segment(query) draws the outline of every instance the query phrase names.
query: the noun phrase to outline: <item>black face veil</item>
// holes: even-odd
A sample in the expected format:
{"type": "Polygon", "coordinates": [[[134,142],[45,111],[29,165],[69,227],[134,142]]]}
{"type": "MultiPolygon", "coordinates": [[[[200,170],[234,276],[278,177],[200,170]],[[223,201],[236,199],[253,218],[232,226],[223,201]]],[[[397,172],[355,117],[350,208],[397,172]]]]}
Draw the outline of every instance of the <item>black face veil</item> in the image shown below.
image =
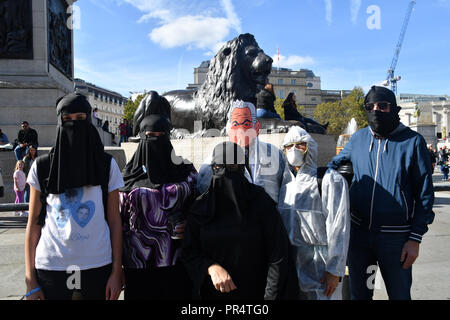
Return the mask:
{"type": "Polygon", "coordinates": [[[89,186],[102,185],[107,176],[104,152],[104,148],[97,130],[91,123],[91,107],[85,96],[76,93],[72,93],[65,96],[57,101],[57,115],[58,121],[56,143],[49,153],[50,165],[50,171],[46,186],[48,193],[58,194],[63,193],[67,189],[85,186],[89,186]],[[62,115],[74,113],[86,113],[86,120],[78,120],[62,121],[62,115]]]}
{"type": "Polygon", "coordinates": [[[387,137],[394,129],[396,129],[400,122],[400,119],[398,114],[401,108],[397,106],[395,94],[390,90],[386,88],[377,86],[372,86],[371,90],[366,94],[364,104],[385,101],[391,104],[390,108],[390,112],[383,112],[378,110],[372,111],[366,111],[368,118],[369,125],[376,134],[383,137],[387,137]]]}
{"type": "Polygon", "coordinates": [[[132,158],[123,171],[125,186],[121,191],[128,192],[135,188],[144,187],[155,189],[160,187],[164,184],[181,182],[185,180],[192,170],[192,164],[185,164],[182,158],[176,156],[170,141],[170,131],[172,127],[170,120],[170,106],[166,99],[160,96],[155,92],[151,92],[150,99],[144,102],[145,106],[140,106],[136,112],[135,119],[141,119],[134,124],[139,126],[135,131],[139,130],[140,141],[136,151],[132,158]],[[145,131],[165,133],[163,135],[157,136],[147,136],[145,131]]]}
{"type": "Polygon", "coordinates": [[[204,224],[213,219],[221,221],[222,225],[237,224],[245,223],[246,212],[249,207],[248,199],[251,197],[250,184],[244,174],[245,170],[245,154],[241,147],[234,143],[227,141],[216,146],[213,152],[213,166],[218,168],[213,170],[213,174],[208,191],[203,194],[193,206],[191,210],[193,217],[200,224],[204,224]],[[226,165],[238,165],[232,169],[226,165]]]}

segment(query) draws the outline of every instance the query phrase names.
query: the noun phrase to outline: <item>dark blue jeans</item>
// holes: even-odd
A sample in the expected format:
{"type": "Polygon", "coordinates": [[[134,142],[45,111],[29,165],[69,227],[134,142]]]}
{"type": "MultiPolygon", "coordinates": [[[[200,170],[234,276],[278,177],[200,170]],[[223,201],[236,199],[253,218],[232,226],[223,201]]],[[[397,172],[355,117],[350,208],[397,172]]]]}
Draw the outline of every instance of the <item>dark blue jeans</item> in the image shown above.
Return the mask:
{"type": "Polygon", "coordinates": [[[410,290],[412,283],[412,266],[406,270],[402,268],[401,257],[402,248],[408,240],[409,233],[387,233],[375,232],[364,230],[352,225],[351,230],[348,257],[349,277],[351,296],[351,300],[371,300],[373,296],[373,291],[375,282],[374,271],[374,266],[378,265],[385,284],[388,295],[390,300],[411,300],[410,290]]]}
{"type": "Polygon", "coordinates": [[[260,118],[274,118],[281,119],[281,118],[277,113],[271,112],[267,110],[262,108],[258,108],[257,111],[257,117],[260,118]]]}
{"type": "Polygon", "coordinates": [[[28,151],[28,146],[24,147],[20,147],[20,145],[18,145],[14,150],[15,156],[17,161],[18,160],[22,160],[24,156],[28,151]]]}

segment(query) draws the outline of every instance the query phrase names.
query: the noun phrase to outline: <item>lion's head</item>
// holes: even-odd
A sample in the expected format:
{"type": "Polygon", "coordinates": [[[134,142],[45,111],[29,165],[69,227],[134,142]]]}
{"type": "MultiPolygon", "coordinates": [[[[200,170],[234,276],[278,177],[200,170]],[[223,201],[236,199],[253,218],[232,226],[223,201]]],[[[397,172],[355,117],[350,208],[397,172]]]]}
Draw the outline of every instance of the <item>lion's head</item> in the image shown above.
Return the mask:
{"type": "Polygon", "coordinates": [[[270,74],[273,60],[262,51],[252,34],[243,34],[224,44],[211,61],[206,80],[197,92],[195,99],[195,105],[196,111],[202,120],[204,128],[221,128],[225,126],[227,113],[231,105],[231,102],[238,99],[256,104],[256,100],[255,96],[264,86],[268,81],[268,75],[270,74]]]}

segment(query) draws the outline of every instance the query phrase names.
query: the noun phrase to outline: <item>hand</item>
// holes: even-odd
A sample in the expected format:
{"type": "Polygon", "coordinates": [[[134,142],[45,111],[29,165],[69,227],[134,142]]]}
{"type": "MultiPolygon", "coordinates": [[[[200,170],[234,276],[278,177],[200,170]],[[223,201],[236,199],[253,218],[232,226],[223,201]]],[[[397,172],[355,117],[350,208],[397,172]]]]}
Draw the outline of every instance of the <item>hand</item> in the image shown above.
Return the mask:
{"type": "Polygon", "coordinates": [[[403,269],[407,269],[413,265],[419,254],[419,249],[420,243],[416,242],[417,241],[408,240],[403,247],[401,255],[401,261],[403,269]]]}
{"type": "Polygon", "coordinates": [[[210,276],[214,286],[215,286],[216,290],[217,290],[223,293],[228,293],[233,290],[237,289],[237,288],[234,283],[227,271],[219,265],[217,264],[212,264],[208,269],[208,273],[210,276]]]}
{"type": "Polygon", "coordinates": [[[183,239],[184,237],[184,233],[186,224],[186,220],[175,225],[174,229],[174,233],[176,234],[179,239],[183,239]]]}
{"type": "Polygon", "coordinates": [[[332,295],[335,291],[339,283],[339,276],[336,276],[328,272],[326,272],[319,282],[324,283],[325,283],[326,287],[324,291],[325,296],[329,297],[333,296],[332,295]]]}
{"type": "MultiPolygon", "coordinates": [[[[26,296],[26,300],[45,300],[45,298],[42,289],[38,290],[38,291],[27,297],[26,296]]],[[[38,287],[39,287],[39,284],[35,281],[31,282],[29,283],[31,284],[27,284],[27,292],[29,292],[38,287]]]]}
{"type": "Polygon", "coordinates": [[[106,300],[117,300],[119,297],[121,293],[124,283],[124,274],[122,269],[119,270],[111,273],[107,283],[106,290],[105,294],[106,300]]]}

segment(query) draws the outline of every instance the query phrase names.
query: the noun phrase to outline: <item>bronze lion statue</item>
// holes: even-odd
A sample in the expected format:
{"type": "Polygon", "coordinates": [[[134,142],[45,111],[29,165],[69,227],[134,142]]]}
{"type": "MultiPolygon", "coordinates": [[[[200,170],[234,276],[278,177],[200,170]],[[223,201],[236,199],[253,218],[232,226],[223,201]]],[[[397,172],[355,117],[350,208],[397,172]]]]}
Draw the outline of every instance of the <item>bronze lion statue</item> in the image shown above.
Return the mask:
{"type": "MultiPolygon", "coordinates": [[[[209,70],[205,81],[198,90],[178,90],[170,91],[162,95],[170,104],[170,119],[177,134],[172,133],[172,138],[181,138],[185,135],[178,132],[193,133],[200,128],[194,128],[195,121],[201,121],[201,129],[205,130],[213,128],[221,130],[226,126],[227,116],[232,101],[239,100],[251,102],[256,106],[256,94],[262,90],[268,81],[268,77],[271,71],[273,60],[260,47],[252,34],[242,34],[223,45],[210,62],[209,70]]],[[[295,125],[303,126],[299,121],[286,121],[275,119],[260,119],[263,129],[278,132],[287,132],[290,126],[295,125]]],[[[152,97],[157,97],[149,93],[142,101],[135,116],[142,119],[150,109],[150,104],[154,102],[152,97]]]]}
{"type": "Polygon", "coordinates": [[[206,80],[198,90],[179,90],[167,92],[163,96],[168,100],[172,107],[172,123],[174,128],[184,128],[191,132],[194,128],[194,120],[201,120],[203,129],[215,128],[220,129],[226,126],[227,114],[231,105],[231,102],[238,99],[256,104],[256,95],[265,85],[268,81],[268,75],[270,74],[273,60],[260,48],[253,35],[247,33],[240,35],[224,44],[211,61],[206,80]]]}

